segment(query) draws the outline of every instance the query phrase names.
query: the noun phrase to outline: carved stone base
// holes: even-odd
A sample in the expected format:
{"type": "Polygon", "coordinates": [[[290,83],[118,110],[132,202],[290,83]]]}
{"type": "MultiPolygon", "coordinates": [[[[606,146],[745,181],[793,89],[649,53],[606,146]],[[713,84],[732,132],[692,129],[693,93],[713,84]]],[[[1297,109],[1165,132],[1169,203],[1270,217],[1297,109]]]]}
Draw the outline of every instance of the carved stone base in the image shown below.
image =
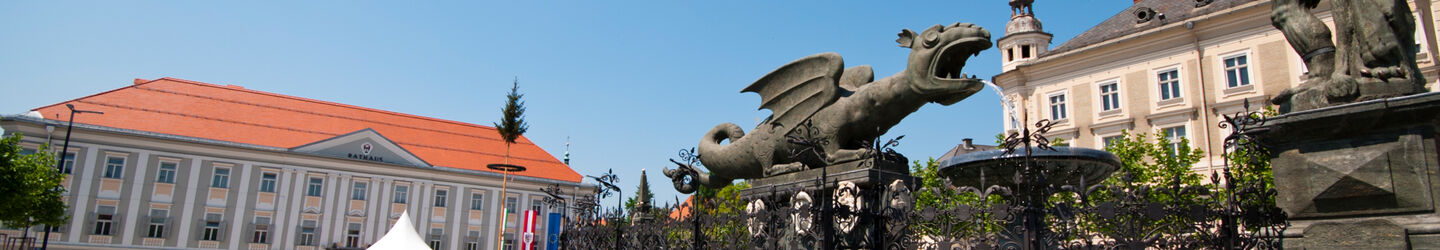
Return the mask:
{"type": "Polygon", "coordinates": [[[876,249],[889,245],[882,232],[886,232],[885,221],[876,221],[881,217],[873,214],[891,207],[909,209],[908,202],[895,203],[890,200],[896,197],[906,197],[900,200],[909,201],[909,191],[918,188],[918,178],[910,176],[908,161],[901,156],[897,159],[885,160],[868,159],[844,163],[824,168],[818,168],[758,179],[748,180],[753,187],[741,191],[740,198],[750,204],[748,208],[783,212],[791,215],[780,217],[779,221],[769,221],[763,223],[777,223],[794,226],[786,227],[785,232],[774,234],[782,242],[803,242],[795,245],[809,245],[817,249],[824,240],[828,224],[832,248],[841,249],[876,249]],[[825,202],[831,205],[828,216],[820,216],[825,202]]]}
{"type": "Polygon", "coordinates": [[[1407,242],[1414,243],[1423,238],[1409,238],[1406,233],[1418,235],[1440,233],[1440,213],[1436,213],[1434,195],[1440,188],[1436,183],[1440,170],[1435,137],[1440,130],[1440,93],[1427,93],[1408,96],[1368,101],[1292,113],[1270,119],[1265,125],[1247,132],[1256,135],[1274,157],[1271,162],[1277,191],[1277,205],[1290,215],[1292,226],[1285,231],[1286,246],[1333,246],[1342,249],[1354,246],[1393,246],[1407,242]],[[1364,232],[1377,234],[1375,240],[1348,240],[1329,237],[1359,237],[1358,232],[1344,228],[1369,228],[1381,224],[1394,226],[1400,230],[1399,236],[1391,237],[1395,230],[1364,232]]]}
{"type": "Polygon", "coordinates": [[[1318,77],[1306,79],[1300,86],[1286,90],[1271,102],[1279,105],[1278,110],[1282,113],[1289,113],[1309,110],[1355,102],[1361,102],[1396,97],[1425,92],[1423,83],[1417,84],[1414,80],[1399,78],[1393,78],[1386,80],[1371,78],[1341,78],[1318,77]]]}

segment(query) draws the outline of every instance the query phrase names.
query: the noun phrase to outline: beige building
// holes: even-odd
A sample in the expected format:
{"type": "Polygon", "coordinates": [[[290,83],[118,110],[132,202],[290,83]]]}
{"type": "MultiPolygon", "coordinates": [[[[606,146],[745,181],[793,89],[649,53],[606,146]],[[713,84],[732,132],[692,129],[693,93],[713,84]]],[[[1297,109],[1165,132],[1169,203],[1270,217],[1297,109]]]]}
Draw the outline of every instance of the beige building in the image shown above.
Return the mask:
{"type": "MultiPolygon", "coordinates": [[[[158,248],[163,249],[283,249],[362,248],[378,240],[406,210],[420,235],[435,249],[516,249],[526,237],[518,230],[522,211],[536,210],[540,215],[533,239],[542,247],[549,243],[546,224],[569,209],[552,209],[544,203],[542,188],[557,187],[569,194],[590,194],[595,186],[581,183],[583,176],[522,136],[510,150],[508,163],[528,167],[527,171],[511,175],[507,190],[502,194],[501,174],[486,165],[507,162],[504,145],[493,127],[405,114],[246,89],[240,86],[211,84],[171,78],[136,81],[121,88],[34,109],[28,114],[0,118],[5,134],[24,133],[23,146],[31,151],[48,142],[58,151],[65,134],[71,106],[104,114],[77,114],[64,163],[65,201],[69,206],[70,223],[56,227],[50,235],[50,248],[64,249],[158,248]]],[[[0,230],[12,238],[22,234],[18,229],[0,230]]],[[[38,238],[39,228],[30,234],[38,238]]]]}
{"type": "MultiPolygon", "coordinates": [[[[1032,124],[1044,118],[1056,123],[1047,137],[1062,138],[1077,147],[1103,148],[1105,141],[1120,135],[1122,131],[1171,134],[1173,138],[1188,138],[1192,147],[1204,149],[1208,155],[1193,170],[1206,172],[1223,164],[1223,138],[1230,132],[1218,126],[1224,115],[1243,111],[1243,103],[1250,102],[1253,111],[1265,107],[1270,97],[1303,81],[1304,65],[1280,33],[1270,22],[1271,1],[1243,0],[1143,0],[1064,43],[1050,48],[1050,38],[1028,6],[1018,6],[1002,38],[996,43],[1002,52],[1003,72],[992,79],[1006,98],[1005,128],[1013,133],[1022,123],[1032,124]]],[[[1410,5],[1417,20],[1418,62],[1431,90],[1437,90],[1436,18],[1435,0],[1413,0],[1410,5]]],[[[1327,0],[1315,12],[1334,29],[1327,0]]]]}

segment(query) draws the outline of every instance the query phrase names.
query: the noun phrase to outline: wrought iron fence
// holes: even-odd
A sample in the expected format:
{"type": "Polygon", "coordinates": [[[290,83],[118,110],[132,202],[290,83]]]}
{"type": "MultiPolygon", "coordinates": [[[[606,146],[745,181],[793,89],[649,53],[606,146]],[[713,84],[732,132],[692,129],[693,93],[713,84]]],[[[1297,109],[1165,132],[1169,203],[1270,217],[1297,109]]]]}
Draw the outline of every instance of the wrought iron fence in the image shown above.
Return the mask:
{"type": "MultiPolygon", "coordinates": [[[[738,202],[702,197],[629,212],[613,209],[598,209],[597,197],[567,205],[576,212],[560,235],[563,249],[1160,249],[1279,249],[1282,245],[1280,234],[1288,225],[1285,214],[1273,205],[1275,192],[1265,181],[1238,170],[1248,164],[1263,164],[1269,155],[1240,132],[1264,122],[1259,112],[1243,112],[1229,115],[1221,126],[1235,132],[1225,139],[1226,166],[1209,177],[1214,185],[1185,185],[1178,179],[1156,183],[1139,183],[1130,175],[1120,171],[1121,184],[1101,185],[1060,185],[1047,183],[1045,168],[1032,166],[1028,157],[1012,164],[1019,172],[1015,186],[957,187],[944,180],[938,185],[915,189],[921,185],[900,181],[864,188],[842,181],[822,190],[800,187],[772,187],[771,195],[738,202]],[[939,198],[917,207],[920,196],[939,198]]],[[[1039,135],[1049,129],[1049,122],[1041,121],[1034,132],[1027,128],[1010,136],[1004,146],[1011,150],[1047,150],[1048,142],[1039,135]]],[[[680,158],[690,164],[699,164],[693,151],[682,150],[680,158]]],[[[877,152],[895,145],[893,141],[873,146],[877,152]]],[[[791,141],[817,144],[803,139],[791,141]]]]}

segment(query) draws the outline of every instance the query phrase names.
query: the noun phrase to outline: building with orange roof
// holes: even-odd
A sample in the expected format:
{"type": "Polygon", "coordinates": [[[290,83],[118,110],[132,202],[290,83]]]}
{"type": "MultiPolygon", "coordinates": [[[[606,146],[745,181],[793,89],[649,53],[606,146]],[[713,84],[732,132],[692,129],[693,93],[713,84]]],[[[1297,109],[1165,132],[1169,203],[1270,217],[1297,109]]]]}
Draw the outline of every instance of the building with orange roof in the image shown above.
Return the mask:
{"type": "MultiPolygon", "coordinates": [[[[136,80],[129,86],[33,109],[29,114],[0,117],[5,134],[24,133],[23,146],[33,150],[48,142],[58,151],[70,113],[68,106],[105,113],[78,115],[64,159],[66,196],[71,222],[52,230],[50,241],[57,249],[133,247],[255,249],[317,249],[331,247],[365,247],[379,238],[404,211],[414,216],[418,232],[436,249],[477,249],[494,245],[501,208],[512,213],[504,223],[506,245],[515,245],[518,214],[521,208],[558,213],[569,211],[545,211],[543,188],[555,186],[573,190],[571,194],[592,192],[595,186],[581,183],[582,176],[523,136],[510,148],[509,163],[526,167],[527,171],[512,174],[507,193],[500,199],[501,173],[486,166],[506,162],[505,144],[493,127],[367,108],[247,89],[171,78],[136,80]]],[[[535,231],[545,231],[543,219],[535,231]]]]}

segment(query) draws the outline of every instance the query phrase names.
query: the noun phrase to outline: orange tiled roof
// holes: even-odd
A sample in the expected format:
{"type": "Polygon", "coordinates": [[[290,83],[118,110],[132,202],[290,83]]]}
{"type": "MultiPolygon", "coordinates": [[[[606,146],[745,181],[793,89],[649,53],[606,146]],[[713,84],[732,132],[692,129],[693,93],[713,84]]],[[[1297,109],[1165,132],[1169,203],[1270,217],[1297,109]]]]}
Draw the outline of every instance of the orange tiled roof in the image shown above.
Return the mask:
{"type": "Polygon", "coordinates": [[[676,220],[680,220],[688,218],[691,214],[691,208],[695,199],[695,195],[689,195],[686,200],[679,205],[672,209],[668,216],[672,219],[676,220]]]}
{"type": "MultiPolygon", "coordinates": [[[[291,148],[369,128],[374,130],[433,166],[496,172],[486,168],[487,163],[504,163],[505,144],[493,127],[387,111],[253,90],[231,85],[225,86],[172,78],[162,78],[155,80],[136,79],[133,85],[35,109],[50,119],[63,121],[59,115],[68,111],[63,104],[73,104],[87,110],[103,111],[105,115],[87,116],[78,123],[281,148],[291,148]]],[[[517,175],[580,183],[582,176],[522,136],[510,149],[511,164],[526,166],[528,170],[517,175]]]]}

